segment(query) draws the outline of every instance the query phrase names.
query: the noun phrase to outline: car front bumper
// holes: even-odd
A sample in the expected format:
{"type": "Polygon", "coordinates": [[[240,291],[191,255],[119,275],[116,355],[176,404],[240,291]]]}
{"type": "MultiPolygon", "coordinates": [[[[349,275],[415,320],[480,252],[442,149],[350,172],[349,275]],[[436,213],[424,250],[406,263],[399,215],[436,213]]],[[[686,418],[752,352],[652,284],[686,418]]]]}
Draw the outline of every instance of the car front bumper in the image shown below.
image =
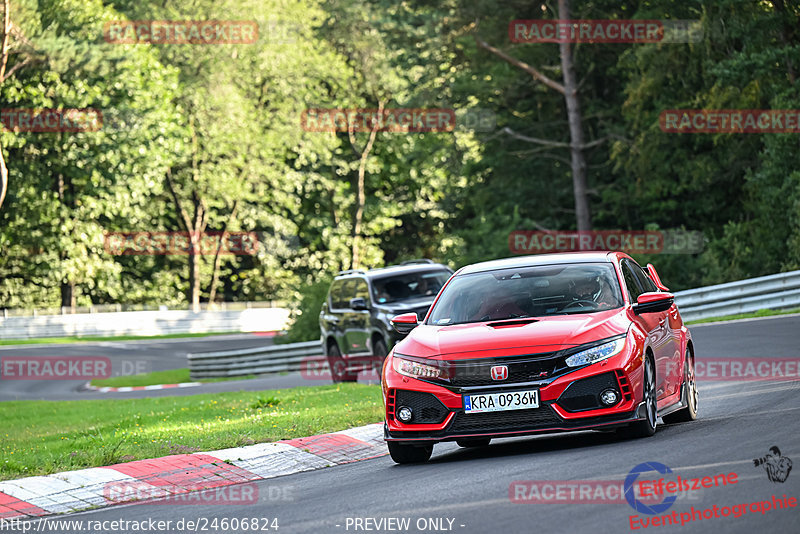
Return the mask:
{"type": "Polygon", "coordinates": [[[460,439],[513,437],[535,434],[621,427],[646,418],[641,396],[643,372],[642,359],[628,352],[550,379],[475,387],[455,387],[400,375],[389,365],[385,365],[382,384],[385,406],[385,440],[410,443],[451,441],[460,439]],[[480,413],[464,413],[463,395],[472,394],[522,391],[536,389],[539,393],[539,408],[480,413]],[[601,407],[598,400],[599,393],[610,386],[620,393],[620,401],[610,407],[601,407]],[[404,423],[397,418],[395,412],[401,406],[410,406],[415,415],[411,422],[404,423]]]}

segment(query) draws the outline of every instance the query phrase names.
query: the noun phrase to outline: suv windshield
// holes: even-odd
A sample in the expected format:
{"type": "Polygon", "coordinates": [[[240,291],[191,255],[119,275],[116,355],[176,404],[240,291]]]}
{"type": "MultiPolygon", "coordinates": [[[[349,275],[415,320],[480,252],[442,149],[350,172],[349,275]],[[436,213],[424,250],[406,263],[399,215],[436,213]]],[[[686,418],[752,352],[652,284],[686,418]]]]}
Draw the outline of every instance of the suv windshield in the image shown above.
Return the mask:
{"type": "Polygon", "coordinates": [[[551,265],[505,269],[464,275],[454,278],[442,294],[431,312],[428,324],[445,325],[574,313],[591,313],[620,307],[623,303],[617,278],[612,263],[583,263],[581,264],[551,265]]]}
{"type": "Polygon", "coordinates": [[[372,279],[374,302],[381,304],[392,303],[411,299],[435,296],[450,276],[449,272],[443,270],[423,271],[372,279]]]}

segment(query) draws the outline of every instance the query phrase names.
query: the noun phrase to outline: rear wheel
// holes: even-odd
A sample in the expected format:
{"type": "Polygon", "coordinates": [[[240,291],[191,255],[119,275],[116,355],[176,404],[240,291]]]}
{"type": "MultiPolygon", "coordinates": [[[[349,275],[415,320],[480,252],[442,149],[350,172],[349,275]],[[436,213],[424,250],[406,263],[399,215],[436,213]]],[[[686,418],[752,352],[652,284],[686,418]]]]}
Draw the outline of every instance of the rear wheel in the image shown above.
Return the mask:
{"type": "Polygon", "coordinates": [[[682,397],[686,400],[687,406],[678,411],[663,417],[664,423],[677,423],[694,421],[696,419],[699,396],[695,380],[694,359],[693,355],[687,347],[685,358],[683,389],[683,393],[682,397]]]}
{"type": "Polygon", "coordinates": [[[657,424],[657,405],[655,381],[655,370],[652,357],[648,355],[645,359],[644,368],[643,400],[645,405],[645,409],[646,415],[644,419],[617,430],[618,434],[626,438],[640,438],[652,436],[655,433],[657,424]]]}
{"type": "Polygon", "coordinates": [[[357,373],[349,372],[347,370],[347,364],[341,355],[337,345],[334,343],[329,346],[327,358],[332,378],[333,383],[350,382],[357,382],[357,373]]]}
{"type": "Polygon", "coordinates": [[[456,442],[460,447],[467,448],[472,448],[485,447],[490,444],[491,439],[467,439],[465,440],[457,440],[456,442]]]}
{"type": "Polygon", "coordinates": [[[401,444],[394,442],[387,443],[391,458],[398,464],[421,463],[428,461],[432,455],[433,445],[418,446],[401,444]]]}

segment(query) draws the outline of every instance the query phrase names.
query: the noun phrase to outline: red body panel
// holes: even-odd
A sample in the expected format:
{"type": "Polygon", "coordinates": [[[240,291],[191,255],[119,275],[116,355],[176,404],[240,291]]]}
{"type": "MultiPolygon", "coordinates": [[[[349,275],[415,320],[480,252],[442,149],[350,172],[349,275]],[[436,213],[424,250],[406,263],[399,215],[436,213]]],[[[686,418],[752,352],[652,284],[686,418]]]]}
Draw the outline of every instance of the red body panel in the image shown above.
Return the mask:
{"type": "MultiPolygon", "coordinates": [[[[440,441],[468,436],[508,436],[518,434],[512,428],[498,432],[458,434],[447,430],[458,413],[464,410],[461,389],[399,374],[394,370],[392,362],[396,355],[411,357],[418,361],[430,360],[434,363],[442,359],[451,362],[543,354],[574,348],[625,334],[625,345],[621,352],[609,358],[536,383],[540,405],[546,404],[564,421],[551,427],[518,432],[525,435],[534,432],[598,428],[610,424],[620,424],[640,419],[639,406],[643,399],[644,354],[652,352],[656,370],[657,405],[659,410],[671,407],[680,400],[685,350],[691,338],[674,303],[666,312],[637,315],[633,312],[630,296],[623,290],[624,305],[616,309],[593,313],[542,317],[532,323],[508,325],[481,323],[442,326],[421,324],[393,349],[386,360],[382,375],[382,387],[386,411],[386,439],[390,441],[440,441]],[[612,407],[575,411],[566,410],[558,401],[569,385],[578,380],[613,372],[625,397],[612,407]],[[399,389],[433,394],[451,413],[439,424],[402,423],[392,412],[396,408],[390,401],[399,389]]],[[[625,287],[619,261],[629,256],[621,253],[610,253],[605,257],[614,264],[621,287],[625,287]]],[[[503,383],[498,383],[497,388],[502,390],[503,383]]],[[[520,387],[509,383],[509,388],[520,387]]]]}

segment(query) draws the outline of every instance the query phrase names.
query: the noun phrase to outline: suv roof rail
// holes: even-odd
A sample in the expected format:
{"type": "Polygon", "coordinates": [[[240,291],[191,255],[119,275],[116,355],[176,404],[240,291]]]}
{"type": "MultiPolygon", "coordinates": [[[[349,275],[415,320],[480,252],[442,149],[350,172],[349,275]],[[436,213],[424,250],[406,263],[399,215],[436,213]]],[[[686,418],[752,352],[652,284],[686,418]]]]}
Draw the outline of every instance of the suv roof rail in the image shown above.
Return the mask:
{"type": "Polygon", "coordinates": [[[356,274],[365,274],[367,273],[363,270],[359,269],[349,269],[351,270],[347,270],[339,271],[337,275],[337,276],[341,275],[356,274]]]}
{"type": "Polygon", "coordinates": [[[435,263],[430,259],[424,258],[420,259],[417,259],[407,260],[400,263],[400,265],[422,264],[431,264],[435,263]]]}

